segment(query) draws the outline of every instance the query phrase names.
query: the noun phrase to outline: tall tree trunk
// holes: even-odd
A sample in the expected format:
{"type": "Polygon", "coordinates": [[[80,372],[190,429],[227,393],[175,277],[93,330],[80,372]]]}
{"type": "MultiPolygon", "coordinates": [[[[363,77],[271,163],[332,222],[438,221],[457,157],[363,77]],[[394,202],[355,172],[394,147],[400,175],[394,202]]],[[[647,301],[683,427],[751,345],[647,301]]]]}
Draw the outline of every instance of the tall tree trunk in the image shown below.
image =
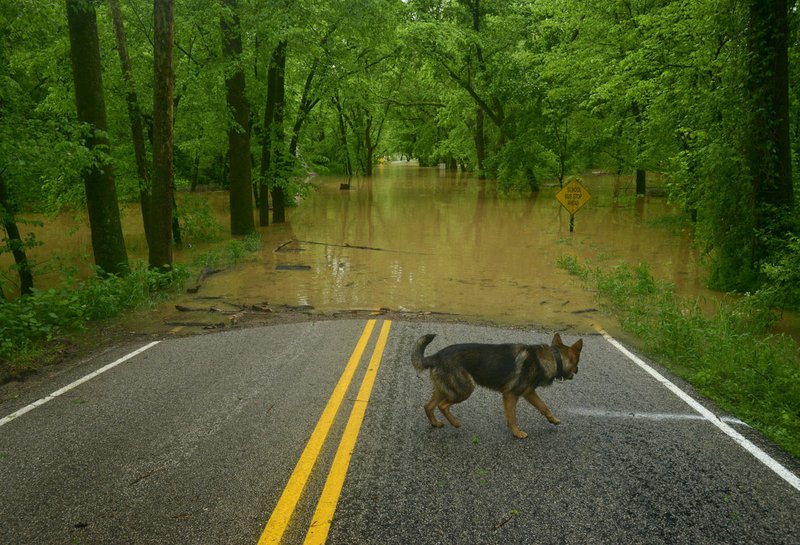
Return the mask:
{"type": "Polygon", "coordinates": [[[72,67],[78,120],[89,128],[85,141],[87,148],[97,155],[90,166],[84,170],[83,175],[91,233],[92,246],[96,265],[107,274],[122,274],[128,271],[128,260],[121,225],[116,189],[111,165],[105,157],[109,147],[103,90],[99,44],[95,8],[98,0],[66,0],[72,67]]]}
{"type": "Polygon", "coordinates": [[[221,27],[223,38],[223,54],[227,63],[225,80],[227,93],[227,103],[231,116],[228,131],[230,166],[229,176],[230,196],[230,222],[232,235],[246,235],[255,232],[253,213],[252,178],[250,152],[249,108],[245,92],[245,75],[241,65],[242,43],[240,24],[238,14],[237,0],[222,0],[224,11],[221,18],[221,27]]]}
{"type": "Polygon", "coordinates": [[[344,155],[343,159],[345,168],[345,174],[349,177],[353,175],[353,168],[350,156],[345,117],[342,106],[337,94],[335,94],[333,98],[333,102],[338,114],[338,128],[341,141],[341,151],[344,155]]]}
{"type": "Polygon", "coordinates": [[[364,140],[364,171],[366,176],[372,176],[373,172],[373,164],[372,153],[373,147],[371,129],[372,129],[373,117],[370,111],[365,108],[364,140]]]}
{"type": "MultiPolygon", "coordinates": [[[[476,150],[476,165],[479,179],[485,179],[484,163],[486,155],[485,109],[485,104],[478,103],[476,110],[476,120],[474,137],[476,150]]],[[[481,26],[481,13],[480,0],[460,0],[469,10],[472,20],[472,29],[476,34],[480,32],[481,26]]],[[[475,44],[475,57],[477,61],[479,72],[485,72],[485,63],[480,44],[475,44]]]]}
{"type": "Polygon", "coordinates": [[[172,230],[174,194],[173,145],[174,88],[175,76],[173,57],[174,29],[174,0],[154,0],[154,51],[153,172],[151,215],[151,241],[149,247],[149,267],[168,271],[172,266],[172,230]]]}
{"type": "Polygon", "coordinates": [[[756,231],[766,236],[755,236],[752,266],[756,267],[770,252],[768,240],[779,241],[784,239],[788,225],[788,217],[794,206],[789,128],[788,56],[789,20],[787,0],[750,0],[747,44],[749,64],[748,71],[748,87],[751,110],[748,133],[745,143],[747,160],[753,188],[755,223],[756,231]]]}
{"type": "Polygon", "coordinates": [[[476,109],[475,139],[476,153],[476,169],[480,180],[481,179],[485,179],[484,162],[486,157],[484,111],[480,107],[476,109]]]}
{"type": "Polygon", "coordinates": [[[274,61],[276,69],[274,90],[275,94],[275,107],[272,122],[269,129],[272,136],[272,147],[270,185],[273,204],[273,223],[285,223],[285,185],[288,167],[287,162],[284,124],[285,110],[285,71],[287,42],[283,40],[278,45],[274,54],[274,61]]]}
{"type": "Polygon", "coordinates": [[[642,126],[643,122],[642,115],[642,111],[637,100],[633,100],[631,105],[632,111],[636,125],[637,142],[636,147],[636,156],[637,167],[635,172],[636,192],[636,196],[642,196],[646,194],[646,171],[639,166],[641,160],[640,158],[644,145],[642,133],[643,131],[642,126]]]}
{"type": "MultiPolygon", "coordinates": [[[[20,295],[31,295],[33,288],[33,279],[25,250],[25,244],[22,239],[17,225],[15,219],[14,209],[11,203],[3,176],[3,172],[0,172],[0,221],[6,233],[8,241],[7,246],[11,251],[14,258],[20,282],[20,295]]],[[[3,291],[0,291],[0,299],[4,299],[3,291]]]]}
{"type": "Polygon", "coordinates": [[[263,123],[262,152],[259,181],[259,224],[266,227],[269,223],[269,207],[270,177],[272,173],[272,162],[273,158],[272,149],[276,99],[277,73],[276,55],[278,54],[278,47],[272,52],[267,74],[267,89],[263,123]]]}
{"type": "Polygon", "coordinates": [[[293,127],[289,145],[289,152],[292,157],[297,157],[299,138],[303,123],[312,110],[319,101],[319,99],[312,99],[311,96],[312,85],[316,72],[318,66],[319,60],[315,59],[311,69],[306,79],[297,113],[293,127]]]}
{"type": "Polygon", "coordinates": [[[133,146],[139,184],[139,198],[146,240],[150,245],[150,183],[146,157],[145,142],[141,113],[135,88],[132,71],[132,66],[128,52],[127,43],[120,6],[118,0],[108,0],[111,11],[117,46],[122,72],[123,80],[126,90],[126,100],[131,128],[133,146]]]}

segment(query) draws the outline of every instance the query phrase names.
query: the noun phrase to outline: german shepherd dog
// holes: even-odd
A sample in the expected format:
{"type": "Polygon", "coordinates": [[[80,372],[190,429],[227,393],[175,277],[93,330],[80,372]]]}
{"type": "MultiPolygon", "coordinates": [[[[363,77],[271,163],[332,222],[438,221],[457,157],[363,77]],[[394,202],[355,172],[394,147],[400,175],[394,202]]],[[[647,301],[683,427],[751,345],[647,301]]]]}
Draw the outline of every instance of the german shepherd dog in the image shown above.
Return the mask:
{"type": "Polygon", "coordinates": [[[432,427],[442,427],[444,423],[436,418],[434,411],[437,407],[453,427],[460,428],[460,422],[450,411],[451,406],[467,399],[478,385],[498,391],[502,394],[506,423],[515,437],[524,438],[528,435],[519,428],[516,417],[516,406],[519,398],[523,397],[554,425],[561,424],[536,392],[537,387],[550,385],[556,380],[571,380],[578,371],[578,364],[583,342],[581,338],[571,346],[564,345],[559,334],[554,335],[551,345],[497,344],[457,344],[448,346],[433,355],[424,356],[425,348],[434,338],[435,334],[427,334],[418,339],[412,353],[412,364],[418,373],[428,368],[433,389],[432,397],[423,407],[432,427]]]}

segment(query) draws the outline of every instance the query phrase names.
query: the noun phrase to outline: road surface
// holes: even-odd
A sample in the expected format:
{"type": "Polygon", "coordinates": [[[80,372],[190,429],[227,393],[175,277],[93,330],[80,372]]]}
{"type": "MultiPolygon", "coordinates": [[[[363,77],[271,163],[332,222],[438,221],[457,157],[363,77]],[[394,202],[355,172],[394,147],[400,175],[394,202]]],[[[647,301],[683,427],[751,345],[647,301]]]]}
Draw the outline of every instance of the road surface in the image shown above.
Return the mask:
{"type": "MultiPolygon", "coordinates": [[[[673,381],[667,385],[598,333],[585,336],[580,371],[573,381],[558,383],[540,393],[563,424],[555,427],[523,401],[517,415],[528,439],[515,439],[505,426],[499,394],[481,389],[453,410],[463,427],[431,429],[422,408],[430,393],[427,377],[416,375],[408,359],[414,342],[423,333],[438,333],[428,352],[456,342],[549,342],[551,333],[458,324],[394,321],[379,319],[330,320],[242,329],[113,349],[0,405],[0,544],[264,544],[268,543],[391,544],[787,544],[800,544],[798,461],[779,452],[748,427],[717,412],[710,403],[692,394],[712,415],[703,416],[669,387],[687,388],[647,359],[638,361],[673,381]]],[[[564,335],[570,345],[577,337],[564,335]]]]}

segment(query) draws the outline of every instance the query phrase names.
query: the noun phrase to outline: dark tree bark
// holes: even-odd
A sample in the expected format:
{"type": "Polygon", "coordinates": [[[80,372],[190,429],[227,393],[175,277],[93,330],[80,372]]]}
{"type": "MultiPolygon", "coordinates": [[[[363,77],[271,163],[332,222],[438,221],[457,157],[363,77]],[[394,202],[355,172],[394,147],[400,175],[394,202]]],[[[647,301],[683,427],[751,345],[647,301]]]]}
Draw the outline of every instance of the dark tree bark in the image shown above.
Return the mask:
{"type": "MultiPolygon", "coordinates": [[[[14,258],[20,282],[20,295],[31,295],[33,288],[33,279],[25,250],[25,244],[22,239],[15,219],[14,208],[11,204],[6,185],[2,176],[4,172],[0,172],[0,221],[6,233],[8,241],[7,246],[11,251],[14,258]]],[[[4,299],[3,291],[0,291],[0,299],[4,299]]]]}
{"type": "Polygon", "coordinates": [[[319,98],[312,98],[311,93],[313,81],[318,67],[318,60],[316,58],[306,79],[294,124],[292,129],[292,133],[289,145],[289,152],[291,156],[296,157],[298,150],[299,137],[304,121],[319,101],[319,98]]]}
{"type": "Polygon", "coordinates": [[[285,109],[285,71],[287,42],[284,40],[279,43],[274,52],[272,62],[275,70],[273,91],[275,96],[274,111],[270,125],[267,129],[271,136],[271,145],[270,184],[273,207],[273,223],[285,223],[285,190],[284,185],[288,167],[287,163],[284,125],[285,109]]]}
{"type": "Polygon", "coordinates": [[[174,0],[154,0],[154,69],[153,152],[153,179],[151,195],[151,240],[149,246],[149,266],[155,269],[170,270],[173,262],[172,249],[172,231],[174,194],[173,143],[174,89],[175,75],[173,59],[174,29],[174,0]]]}
{"type": "MultiPolygon", "coordinates": [[[[636,151],[637,155],[636,161],[639,162],[639,155],[644,147],[644,143],[642,133],[642,127],[643,121],[642,114],[642,110],[639,105],[638,101],[634,100],[631,106],[634,119],[636,123],[637,143],[636,151]]],[[[646,194],[646,171],[638,166],[637,167],[635,172],[636,192],[636,196],[642,196],[646,194]]]]}
{"type": "Polygon", "coordinates": [[[146,155],[144,134],[141,111],[134,85],[132,67],[127,47],[127,43],[120,6],[118,0],[108,0],[111,11],[117,46],[122,71],[123,81],[126,88],[126,100],[131,128],[132,139],[139,183],[139,198],[144,227],[145,237],[149,246],[150,236],[150,182],[146,155]]]}
{"type": "Polygon", "coordinates": [[[263,121],[262,152],[259,176],[259,226],[267,226],[269,222],[269,205],[270,177],[272,173],[272,157],[273,135],[276,100],[277,73],[276,58],[278,47],[272,52],[267,74],[267,86],[266,101],[263,121]]]}
{"type": "Polygon", "coordinates": [[[230,166],[229,175],[230,197],[230,222],[232,235],[246,235],[255,232],[253,213],[252,179],[250,151],[249,106],[245,92],[245,75],[241,65],[242,43],[241,31],[237,9],[237,0],[221,0],[225,10],[221,18],[221,27],[223,39],[223,54],[227,63],[225,80],[227,93],[227,103],[232,118],[229,122],[228,134],[230,166]]]}
{"type": "Polygon", "coordinates": [[[767,236],[757,237],[754,246],[753,265],[757,266],[771,252],[766,241],[784,239],[788,226],[787,221],[794,204],[789,126],[788,60],[789,18],[787,0],[750,0],[747,44],[749,64],[747,88],[749,92],[751,111],[747,137],[745,141],[746,155],[753,187],[755,222],[756,231],[767,236]]]}
{"type": "Polygon", "coordinates": [[[111,166],[102,155],[108,152],[109,144],[106,134],[107,128],[95,7],[97,0],[67,0],[66,5],[77,114],[78,120],[87,126],[88,132],[84,143],[96,156],[93,164],[85,169],[83,174],[95,264],[107,274],[122,274],[128,271],[128,260],[121,225],[116,188],[111,166]]]}
{"type": "Polygon", "coordinates": [[[336,93],[333,98],[333,102],[338,114],[338,129],[341,141],[341,151],[344,155],[345,173],[349,178],[353,175],[353,167],[350,157],[349,146],[347,138],[347,132],[345,116],[342,105],[336,93]]]}

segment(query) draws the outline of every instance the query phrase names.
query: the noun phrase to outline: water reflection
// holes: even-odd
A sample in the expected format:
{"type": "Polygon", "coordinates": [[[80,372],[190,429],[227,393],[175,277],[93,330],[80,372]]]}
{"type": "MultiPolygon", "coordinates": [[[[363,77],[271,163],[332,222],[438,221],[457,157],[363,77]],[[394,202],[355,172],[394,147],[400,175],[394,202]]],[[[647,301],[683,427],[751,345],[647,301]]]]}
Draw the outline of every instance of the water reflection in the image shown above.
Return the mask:
{"type": "Polygon", "coordinates": [[[385,308],[466,315],[507,323],[534,323],[552,327],[586,328],[596,317],[593,295],[555,264],[562,255],[604,264],[649,262],[656,277],[674,282],[682,295],[697,295],[705,292],[696,253],[687,233],[657,225],[659,218],[672,218],[678,213],[661,198],[634,198],[632,184],[613,176],[588,176],[584,181],[593,198],[576,216],[575,232],[569,233],[569,216],[553,197],[558,188],[548,188],[536,197],[509,198],[497,195],[494,183],[435,168],[400,165],[386,165],[373,178],[352,178],[349,190],[340,189],[343,178],[321,177],[314,180],[319,189],[290,213],[288,225],[264,230],[264,249],[257,263],[208,279],[203,292],[239,301],[269,301],[274,304],[311,305],[320,310],[385,308]],[[307,270],[294,269],[280,265],[305,265],[307,270]]]}

